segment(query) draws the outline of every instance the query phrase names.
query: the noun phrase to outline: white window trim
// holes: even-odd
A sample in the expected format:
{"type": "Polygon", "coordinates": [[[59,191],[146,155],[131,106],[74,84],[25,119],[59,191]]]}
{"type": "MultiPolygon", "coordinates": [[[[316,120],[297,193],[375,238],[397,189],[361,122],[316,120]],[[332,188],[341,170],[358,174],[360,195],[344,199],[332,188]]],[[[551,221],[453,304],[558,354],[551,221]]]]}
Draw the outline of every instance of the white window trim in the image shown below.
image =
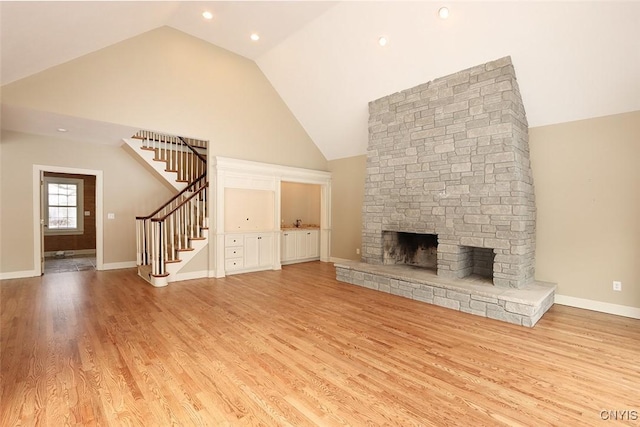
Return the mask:
{"type": "Polygon", "coordinates": [[[44,185],[45,223],[44,234],[48,236],[57,235],[80,235],[84,234],[84,180],[76,178],[69,178],[46,176],[44,178],[44,185]],[[49,205],[48,198],[48,183],[69,184],[74,184],[78,186],[77,203],[77,227],[74,229],[49,229],[48,224],[48,209],[49,205]]]}

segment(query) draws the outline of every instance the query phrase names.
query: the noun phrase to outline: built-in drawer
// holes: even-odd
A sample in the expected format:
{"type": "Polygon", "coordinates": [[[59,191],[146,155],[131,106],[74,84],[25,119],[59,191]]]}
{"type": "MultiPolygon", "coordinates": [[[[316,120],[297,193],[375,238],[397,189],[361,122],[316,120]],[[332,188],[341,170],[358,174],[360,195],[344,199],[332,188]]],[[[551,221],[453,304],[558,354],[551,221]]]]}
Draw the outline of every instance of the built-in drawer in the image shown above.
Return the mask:
{"type": "Polygon", "coordinates": [[[226,259],[225,262],[225,269],[226,271],[230,271],[239,269],[243,268],[243,259],[241,258],[234,258],[230,259],[226,259]]]}
{"type": "Polygon", "coordinates": [[[225,249],[225,259],[240,257],[241,259],[243,256],[243,247],[228,247],[226,248],[225,249]]]}
{"type": "Polygon", "coordinates": [[[225,247],[242,246],[243,244],[243,235],[239,235],[231,234],[229,235],[225,235],[225,247]]]}

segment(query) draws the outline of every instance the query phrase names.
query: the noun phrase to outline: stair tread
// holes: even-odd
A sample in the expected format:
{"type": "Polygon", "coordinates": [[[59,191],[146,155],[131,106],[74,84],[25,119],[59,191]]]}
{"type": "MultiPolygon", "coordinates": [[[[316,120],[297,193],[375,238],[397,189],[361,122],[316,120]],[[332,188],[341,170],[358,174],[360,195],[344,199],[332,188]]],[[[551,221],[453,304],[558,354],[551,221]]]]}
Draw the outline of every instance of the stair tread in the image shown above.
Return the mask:
{"type": "Polygon", "coordinates": [[[164,273],[166,274],[151,274],[151,277],[167,277],[171,274],[168,273],[164,273]]]}

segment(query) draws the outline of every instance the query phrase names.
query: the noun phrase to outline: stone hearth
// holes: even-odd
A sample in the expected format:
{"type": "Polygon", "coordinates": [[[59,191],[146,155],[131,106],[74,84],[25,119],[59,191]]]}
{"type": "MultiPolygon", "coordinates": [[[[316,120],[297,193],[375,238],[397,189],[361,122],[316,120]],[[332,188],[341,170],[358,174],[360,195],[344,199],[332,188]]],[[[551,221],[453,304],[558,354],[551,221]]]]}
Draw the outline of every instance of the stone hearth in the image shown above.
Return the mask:
{"type": "Polygon", "coordinates": [[[556,285],[540,282],[533,282],[519,289],[492,287],[490,279],[474,276],[462,279],[444,278],[435,274],[435,272],[405,265],[374,265],[358,262],[345,262],[336,264],[337,280],[404,297],[452,309],[471,314],[529,327],[533,327],[546,311],[553,305],[556,285]]]}

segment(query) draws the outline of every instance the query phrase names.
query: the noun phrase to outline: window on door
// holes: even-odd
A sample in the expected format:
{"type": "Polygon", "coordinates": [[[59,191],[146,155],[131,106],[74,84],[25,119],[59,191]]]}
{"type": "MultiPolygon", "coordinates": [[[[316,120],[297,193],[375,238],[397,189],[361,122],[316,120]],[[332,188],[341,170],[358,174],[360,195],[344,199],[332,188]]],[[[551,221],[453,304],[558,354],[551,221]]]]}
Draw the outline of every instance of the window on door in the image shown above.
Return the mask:
{"type": "Polygon", "coordinates": [[[83,234],[84,230],[83,213],[83,180],[72,178],[45,177],[44,181],[45,203],[45,234],[83,234]]]}

